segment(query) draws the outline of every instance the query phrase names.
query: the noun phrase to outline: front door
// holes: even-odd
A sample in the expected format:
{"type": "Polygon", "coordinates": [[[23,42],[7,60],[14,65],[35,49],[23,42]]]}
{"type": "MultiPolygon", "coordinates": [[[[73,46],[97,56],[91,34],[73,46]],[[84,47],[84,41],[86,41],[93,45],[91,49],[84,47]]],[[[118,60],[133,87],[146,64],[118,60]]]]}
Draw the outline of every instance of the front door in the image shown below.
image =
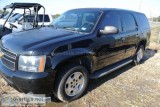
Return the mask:
{"type": "Polygon", "coordinates": [[[100,29],[104,29],[105,26],[113,26],[118,28],[119,32],[117,34],[101,35],[101,37],[97,37],[96,39],[98,39],[95,41],[99,42],[96,44],[99,44],[96,50],[97,57],[98,61],[98,66],[97,64],[98,69],[100,69],[106,67],[106,66],[117,62],[123,59],[124,59],[125,51],[124,44],[125,40],[125,36],[122,32],[121,22],[121,18],[119,14],[115,12],[107,12],[104,17],[103,21],[102,21],[100,29]]]}

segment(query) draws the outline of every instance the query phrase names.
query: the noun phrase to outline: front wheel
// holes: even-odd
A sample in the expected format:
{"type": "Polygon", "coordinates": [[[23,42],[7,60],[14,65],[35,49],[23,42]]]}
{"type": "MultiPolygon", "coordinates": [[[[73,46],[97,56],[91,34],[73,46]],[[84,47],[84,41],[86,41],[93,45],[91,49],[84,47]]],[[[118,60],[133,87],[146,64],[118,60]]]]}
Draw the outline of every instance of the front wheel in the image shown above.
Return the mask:
{"type": "Polygon", "coordinates": [[[142,45],[138,48],[133,60],[134,60],[135,65],[136,65],[140,64],[144,56],[144,52],[145,50],[143,45],[142,45]]]}
{"type": "Polygon", "coordinates": [[[86,68],[80,65],[71,65],[64,67],[60,72],[62,73],[59,73],[58,78],[56,82],[57,84],[55,86],[55,93],[58,99],[59,99],[64,102],[69,102],[77,99],[82,96],[86,89],[88,84],[88,72],[86,68]]]}

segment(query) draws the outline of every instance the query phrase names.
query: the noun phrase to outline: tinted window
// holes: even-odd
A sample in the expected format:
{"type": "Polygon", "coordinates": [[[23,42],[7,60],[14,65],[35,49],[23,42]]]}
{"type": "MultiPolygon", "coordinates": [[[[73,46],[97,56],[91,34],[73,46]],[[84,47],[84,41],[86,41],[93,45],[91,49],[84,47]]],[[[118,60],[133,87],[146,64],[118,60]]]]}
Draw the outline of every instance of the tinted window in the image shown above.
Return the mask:
{"type": "Polygon", "coordinates": [[[111,13],[106,13],[105,18],[104,16],[104,21],[102,23],[102,29],[106,26],[113,26],[118,28],[120,33],[122,31],[121,24],[121,20],[120,15],[114,12],[109,12],[111,13]]]}
{"type": "Polygon", "coordinates": [[[124,14],[121,14],[122,19],[123,31],[126,32],[135,31],[137,28],[137,26],[134,18],[132,14],[122,13],[124,14]]]}
{"type": "Polygon", "coordinates": [[[87,33],[91,32],[94,28],[100,16],[101,12],[97,11],[85,10],[78,9],[80,10],[71,10],[64,13],[54,20],[52,24],[57,28],[69,30],[74,31],[84,32],[87,33]]]}
{"type": "Polygon", "coordinates": [[[143,29],[147,29],[150,28],[150,27],[149,23],[145,15],[141,14],[137,14],[138,19],[140,24],[139,26],[143,29]]]}
{"type": "MultiPolygon", "coordinates": [[[[44,18],[44,22],[50,22],[49,16],[47,15],[45,15],[44,18]]],[[[39,22],[43,22],[43,15],[39,15],[39,21],[38,19],[39,22]]]]}

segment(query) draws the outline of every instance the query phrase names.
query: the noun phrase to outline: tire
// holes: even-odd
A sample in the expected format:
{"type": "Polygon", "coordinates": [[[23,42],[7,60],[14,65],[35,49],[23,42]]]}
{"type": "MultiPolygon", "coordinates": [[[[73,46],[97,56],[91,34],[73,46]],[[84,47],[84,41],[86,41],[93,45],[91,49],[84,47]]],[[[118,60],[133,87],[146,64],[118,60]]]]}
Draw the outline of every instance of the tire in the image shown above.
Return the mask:
{"type": "Polygon", "coordinates": [[[135,65],[136,65],[140,64],[144,56],[144,54],[145,50],[143,45],[140,45],[137,50],[135,56],[134,54],[133,61],[135,65]]]}
{"type": "Polygon", "coordinates": [[[60,74],[59,72],[55,86],[55,90],[54,93],[55,93],[57,98],[62,101],[65,102],[69,102],[77,99],[81,97],[86,90],[88,85],[89,78],[88,77],[88,72],[86,68],[81,65],[76,64],[73,64],[66,66],[60,70],[60,74]]]}

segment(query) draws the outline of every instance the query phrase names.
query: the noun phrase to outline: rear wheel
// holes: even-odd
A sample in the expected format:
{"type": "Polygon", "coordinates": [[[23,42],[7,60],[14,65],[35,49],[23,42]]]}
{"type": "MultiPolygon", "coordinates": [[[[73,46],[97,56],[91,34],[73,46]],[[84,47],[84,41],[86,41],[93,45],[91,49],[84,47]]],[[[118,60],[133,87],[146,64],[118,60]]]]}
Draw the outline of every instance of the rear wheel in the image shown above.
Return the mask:
{"type": "Polygon", "coordinates": [[[80,65],[69,65],[65,67],[60,71],[62,73],[59,73],[58,78],[56,82],[57,84],[55,86],[55,93],[58,99],[59,99],[64,102],[69,102],[77,99],[82,96],[86,89],[88,84],[88,72],[86,68],[80,65]]]}
{"type": "Polygon", "coordinates": [[[145,50],[143,45],[141,45],[138,49],[134,57],[134,61],[135,65],[136,65],[140,64],[144,56],[144,52],[145,50]]]}

